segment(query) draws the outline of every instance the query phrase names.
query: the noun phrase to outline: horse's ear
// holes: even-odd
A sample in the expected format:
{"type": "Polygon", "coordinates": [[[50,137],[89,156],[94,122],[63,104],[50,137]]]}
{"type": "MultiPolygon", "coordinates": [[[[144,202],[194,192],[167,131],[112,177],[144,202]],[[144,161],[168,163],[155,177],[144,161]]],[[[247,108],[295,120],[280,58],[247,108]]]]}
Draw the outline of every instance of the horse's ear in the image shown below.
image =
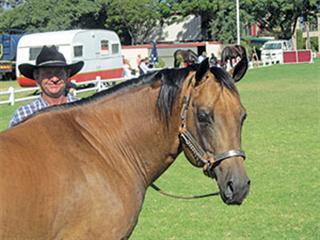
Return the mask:
{"type": "Polygon", "coordinates": [[[201,81],[205,75],[208,71],[210,67],[209,63],[209,59],[207,58],[203,60],[200,64],[196,72],[195,79],[196,81],[196,85],[199,85],[201,81]]]}
{"type": "Polygon", "coordinates": [[[248,61],[247,57],[243,57],[240,61],[240,62],[237,63],[235,67],[230,70],[229,73],[232,77],[235,82],[237,82],[241,80],[245,74],[248,68],[248,61]]]}

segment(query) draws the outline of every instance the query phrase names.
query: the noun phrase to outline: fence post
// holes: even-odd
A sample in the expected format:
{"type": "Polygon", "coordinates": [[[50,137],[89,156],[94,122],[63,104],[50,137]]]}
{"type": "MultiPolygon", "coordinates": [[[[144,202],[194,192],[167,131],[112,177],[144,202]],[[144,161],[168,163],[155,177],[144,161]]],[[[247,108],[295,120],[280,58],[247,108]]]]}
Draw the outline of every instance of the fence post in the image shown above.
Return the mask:
{"type": "Polygon", "coordinates": [[[9,87],[8,91],[9,93],[9,97],[10,105],[12,105],[12,107],[15,103],[15,92],[14,87],[9,87]]]}
{"type": "Polygon", "coordinates": [[[100,92],[102,88],[101,78],[102,77],[98,76],[96,78],[96,84],[97,92],[100,92]]]}

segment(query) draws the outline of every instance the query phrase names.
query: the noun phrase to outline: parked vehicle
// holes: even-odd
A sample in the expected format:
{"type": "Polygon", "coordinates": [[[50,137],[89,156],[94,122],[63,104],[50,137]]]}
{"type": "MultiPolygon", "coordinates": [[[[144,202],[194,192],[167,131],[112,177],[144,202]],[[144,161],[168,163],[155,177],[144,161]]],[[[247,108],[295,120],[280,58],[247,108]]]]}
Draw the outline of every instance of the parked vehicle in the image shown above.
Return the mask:
{"type": "Polygon", "coordinates": [[[0,36],[0,79],[5,80],[15,79],[16,75],[15,68],[16,70],[16,58],[17,46],[20,39],[23,35],[23,34],[12,33],[8,32],[10,33],[1,33],[0,36]]]}
{"type": "Polygon", "coordinates": [[[287,40],[273,40],[271,41],[267,41],[262,47],[261,56],[261,60],[263,64],[263,65],[276,64],[282,64],[283,62],[283,55],[284,51],[288,51],[293,50],[293,48],[291,42],[287,40]]]}
{"type": "MultiPolygon", "coordinates": [[[[53,45],[57,46],[58,50],[65,55],[67,63],[73,63],[81,60],[84,61],[84,68],[77,74],[71,78],[77,82],[82,82],[92,80],[99,76],[103,79],[121,78],[123,76],[123,72],[121,48],[121,44],[118,36],[115,32],[107,30],[83,30],[75,30],[51,32],[29,34],[22,37],[19,42],[17,53],[17,66],[22,63],[28,63],[35,64],[35,60],[40,52],[41,48],[45,45],[49,46],[53,45]]],[[[35,81],[27,78],[20,74],[20,73],[17,67],[16,71],[19,84],[23,87],[35,86],[35,81]]]]}

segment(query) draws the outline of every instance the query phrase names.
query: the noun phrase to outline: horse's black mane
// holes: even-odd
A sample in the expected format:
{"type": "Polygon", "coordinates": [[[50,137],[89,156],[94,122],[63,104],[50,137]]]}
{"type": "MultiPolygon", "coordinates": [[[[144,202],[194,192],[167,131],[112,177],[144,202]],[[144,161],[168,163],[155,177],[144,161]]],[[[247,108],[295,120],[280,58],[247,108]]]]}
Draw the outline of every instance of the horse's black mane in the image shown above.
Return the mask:
{"type": "Polygon", "coordinates": [[[225,87],[233,92],[237,92],[236,87],[234,83],[234,81],[228,72],[226,72],[226,70],[220,67],[218,67],[214,66],[210,68],[210,71],[214,74],[216,78],[219,82],[221,86],[221,87],[225,87]]]}
{"type": "MultiPolygon", "coordinates": [[[[161,117],[167,122],[171,114],[172,108],[176,98],[180,91],[182,84],[184,80],[191,71],[195,71],[199,65],[197,64],[185,68],[164,69],[157,71],[126,81],[88,97],[75,102],[60,105],[46,108],[32,115],[33,116],[39,113],[52,111],[62,109],[69,108],[75,106],[84,105],[91,102],[95,101],[103,97],[108,96],[114,93],[119,91],[131,89],[146,84],[151,84],[156,81],[161,80],[161,88],[158,99],[157,104],[161,117]]],[[[229,74],[223,69],[218,67],[211,67],[211,71],[219,82],[222,87],[226,87],[232,91],[236,91],[236,89],[233,81],[229,74]]]]}

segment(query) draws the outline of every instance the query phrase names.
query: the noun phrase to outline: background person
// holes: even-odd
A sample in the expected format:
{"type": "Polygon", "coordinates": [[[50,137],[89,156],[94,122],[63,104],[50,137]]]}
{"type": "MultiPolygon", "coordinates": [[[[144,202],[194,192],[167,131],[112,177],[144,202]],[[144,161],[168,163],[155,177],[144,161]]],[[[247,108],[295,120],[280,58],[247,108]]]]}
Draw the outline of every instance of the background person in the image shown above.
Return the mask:
{"type": "Polygon", "coordinates": [[[39,98],[29,103],[18,108],[15,112],[9,124],[9,127],[15,126],[29,116],[42,109],[53,105],[57,105],[78,100],[76,97],[69,93],[69,88],[71,84],[68,78],[74,75],[80,71],[84,65],[83,61],[67,65],[64,55],[57,51],[55,46],[50,47],[44,46],[41,51],[36,60],[36,65],[28,64],[22,64],[18,66],[20,72],[26,77],[35,80],[40,87],[42,92],[39,98]]]}
{"type": "Polygon", "coordinates": [[[254,46],[252,50],[251,60],[254,67],[256,66],[257,68],[259,65],[259,59],[256,51],[256,47],[254,46]]]}
{"type": "Polygon", "coordinates": [[[213,54],[215,53],[211,53],[210,61],[210,65],[212,66],[216,66],[217,64],[217,59],[215,55],[213,54]]]}
{"type": "Polygon", "coordinates": [[[148,58],[143,58],[141,61],[139,67],[138,65],[139,69],[140,75],[146,74],[147,73],[151,71],[153,71],[151,70],[153,69],[148,67],[149,61],[148,63],[148,58]]]}
{"type": "Polygon", "coordinates": [[[142,59],[140,54],[138,54],[136,59],[136,63],[138,67],[139,66],[141,62],[142,59]]]}
{"type": "Polygon", "coordinates": [[[200,63],[205,59],[207,58],[207,54],[204,50],[201,54],[202,55],[199,55],[198,59],[198,63],[200,63]]]}
{"type": "Polygon", "coordinates": [[[129,60],[123,57],[123,64],[124,78],[129,79],[133,78],[134,77],[136,76],[132,73],[134,72],[133,68],[132,68],[130,63],[129,60]]]}

